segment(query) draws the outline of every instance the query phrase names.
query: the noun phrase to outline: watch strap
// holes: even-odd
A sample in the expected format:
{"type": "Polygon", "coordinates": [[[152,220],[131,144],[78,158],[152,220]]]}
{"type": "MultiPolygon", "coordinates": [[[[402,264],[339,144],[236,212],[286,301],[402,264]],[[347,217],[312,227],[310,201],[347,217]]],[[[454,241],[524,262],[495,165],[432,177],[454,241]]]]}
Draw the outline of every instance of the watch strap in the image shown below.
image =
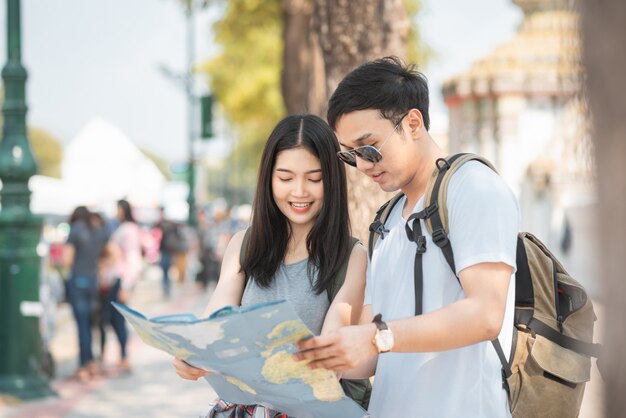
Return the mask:
{"type": "Polygon", "coordinates": [[[375,315],[372,321],[376,326],[378,330],[385,330],[389,329],[387,325],[382,319],[382,314],[380,313],[376,315],[375,315]]]}

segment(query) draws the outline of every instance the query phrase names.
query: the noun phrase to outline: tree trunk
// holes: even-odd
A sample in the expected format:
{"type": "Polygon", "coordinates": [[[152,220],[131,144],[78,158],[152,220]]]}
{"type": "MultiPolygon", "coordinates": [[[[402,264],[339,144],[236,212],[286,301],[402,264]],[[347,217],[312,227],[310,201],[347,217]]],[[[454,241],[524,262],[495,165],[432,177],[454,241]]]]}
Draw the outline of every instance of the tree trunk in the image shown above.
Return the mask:
{"type": "MultiPolygon", "coordinates": [[[[367,61],[389,55],[406,57],[406,47],[410,31],[410,24],[407,12],[404,6],[404,0],[315,0],[313,10],[313,23],[314,31],[319,37],[326,78],[326,90],[330,96],[340,81],[350,70],[367,61]]],[[[353,234],[366,243],[369,225],[377,209],[390,195],[381,191],[377,185],[356,170],[348,167],[350,213],[353,234]]],[[[327,96],[318,107],[326,110],[327,96]]]]}
{"type": "Polygon", "coordinates": [[[583,58],[587,73],[586,85],[590,107],[593,118],[599,200],[599,240],[603,281],[606,304],[606,329],[604,333],[605,354],[602,361],[605,372],[605,417],[625,416],[626,406],[626,361],[623,353],[626,346],[626,327],[623,319],[626,314],[626,281],[624,277],[626,265],[626,140],[623,135],[626,130],[626,103],[623,93],[626,89],[626,59],[621,42],[626,38],[626,2],[622,0],[584,0],[582,4],[583,58]]]}
{"type": "Polygon", "coordinates": [[[283,65],[281,77],[281,86],[284,103],[288,114],[299,113],[311,113],[322,116],[327,95],[325,85],[324,68],[317,35],[313,32],[311,20],[312,14],[312,7],[311,0],[282,0],[283,22],[283,38],[284,42],[283,59],[283,65]]]}

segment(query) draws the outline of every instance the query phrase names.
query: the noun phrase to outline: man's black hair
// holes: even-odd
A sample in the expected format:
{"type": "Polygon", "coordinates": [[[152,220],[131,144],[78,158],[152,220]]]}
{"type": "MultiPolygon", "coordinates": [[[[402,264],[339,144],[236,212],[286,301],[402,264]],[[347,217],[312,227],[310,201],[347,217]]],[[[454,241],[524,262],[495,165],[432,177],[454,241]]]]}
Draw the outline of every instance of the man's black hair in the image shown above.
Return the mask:
{"type": "Polygon", "coordinates": [[[390,56],[365,63],[350,72],[339,84],[329,101],[327,120],[330,126],[335,130],[337,121],[345,114],[360,110],[377,109],[383,118],[391,120],[394,124],[398,123],[398,118],[412,108],[416,108],[421,112],[425,128],[428,130],[430,125],[428,109],[429,105],[429,94],[426,76],[416,70],[414,65],[406,65],[399,57],[390,56]]]}

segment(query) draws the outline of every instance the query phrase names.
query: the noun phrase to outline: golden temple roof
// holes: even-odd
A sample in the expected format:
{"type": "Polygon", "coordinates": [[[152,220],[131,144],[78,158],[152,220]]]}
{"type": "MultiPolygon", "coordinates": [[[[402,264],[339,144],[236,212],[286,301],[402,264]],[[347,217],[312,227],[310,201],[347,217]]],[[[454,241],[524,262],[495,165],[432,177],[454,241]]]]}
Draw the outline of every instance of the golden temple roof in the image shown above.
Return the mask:
{"type": "Polygon", "coordinates": [[[443,87],[443,93],[446,101],[472,96],[497,96],[504,93],[517,93],[562,96],[568,96],[578,91],[582,67],[580,59],[579,14],[567,7],[571,0],[514,0],[525,12],[525,17],[514,39],[499,46],[487,56],[474,62],[468,70],[446,81],[443,87]]]}

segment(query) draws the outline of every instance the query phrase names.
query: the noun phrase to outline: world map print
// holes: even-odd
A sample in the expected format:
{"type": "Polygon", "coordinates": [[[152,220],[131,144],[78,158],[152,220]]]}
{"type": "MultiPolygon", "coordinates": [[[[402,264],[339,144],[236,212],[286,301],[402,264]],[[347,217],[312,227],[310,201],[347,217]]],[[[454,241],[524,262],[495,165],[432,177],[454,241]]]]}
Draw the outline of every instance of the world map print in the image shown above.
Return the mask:
{"type": "Polygon", "coordinates": [[[192,365],[213,372],[206,379],[221,399],[233,403],[251,405],[256,404],[285,413],[294,418],[361,418],[369,416],[363,408],[345,395],[334,372],[323,369],[309,370],[306,361],[298,362],[291,356],[296,351],[295,342],[313,336],[289,303],[284,300],[241,308],[229,306],[216,312],[208,318],[200,319],[191,314],[181,314],[162,316],[149,319],[142,314],[122,304],[112,303],[133,327],[141,339],[147,344],[181,359],[192,365]]]}

